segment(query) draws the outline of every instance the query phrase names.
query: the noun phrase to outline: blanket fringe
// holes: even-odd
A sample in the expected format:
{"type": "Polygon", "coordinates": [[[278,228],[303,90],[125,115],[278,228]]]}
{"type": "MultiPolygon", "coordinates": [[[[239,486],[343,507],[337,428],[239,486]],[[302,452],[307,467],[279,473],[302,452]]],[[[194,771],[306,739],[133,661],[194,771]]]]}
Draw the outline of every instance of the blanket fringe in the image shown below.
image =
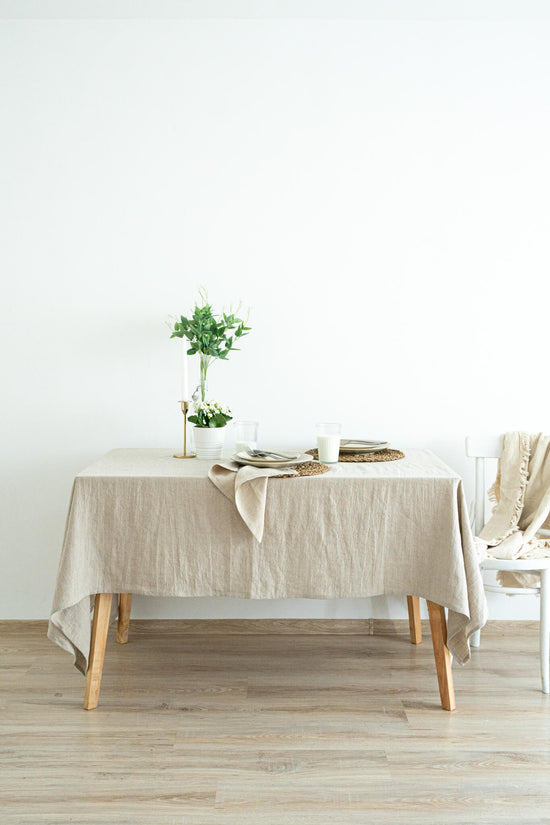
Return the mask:
{"type": "Polygon", "coordinates": [[[517,527],[523,510],[525,499],[527,485],[529,477],[529,465],[531,454],[531,440],[529,434],[522,432],[520,435],[520,442],[521,458],[519,471],[520,473],[520,488],[512,516],[511,525],[514,529],[517,527]]]}
{"type": "MultiPolygon", "coordinates": [[[[531,440],[529,434],[522,432],[520,434],[520,452],[521,456],[519,469],[520,481],[517,498],[514,504],[509,526],[507,530],[503,535],[492,539],[487,543],[491,546],[496,546],[518,531],[518,524],[523,510],[528,480],[529,480],[529,465],[531,454],[531,440]]],[[[501,460],[498,461],[497,476],[494,483],[488,491],[488,496],[490,501],[494,502],[493,513],[494,513],[500,500],[501,470],[501,460]]]]}

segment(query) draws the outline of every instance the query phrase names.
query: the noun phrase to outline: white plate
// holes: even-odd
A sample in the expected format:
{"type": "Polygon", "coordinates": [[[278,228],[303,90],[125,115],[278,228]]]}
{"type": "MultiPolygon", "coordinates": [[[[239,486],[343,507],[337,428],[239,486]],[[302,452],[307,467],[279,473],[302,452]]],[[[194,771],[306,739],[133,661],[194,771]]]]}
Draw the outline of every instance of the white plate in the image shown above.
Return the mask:
{"type": "MultiPolygon", "coordinates": [[[[249,456],[246,453],[242,452],[232,456],[232,460],[239,464],[264,468],[282,468],[291,466],[313,460],[311,455],[307,454],[299,454],[295,452],[288,452],[288,459],[253,458],[249,456]]],[[[286,454],[287,451],[280,450],[281,454],[286,454]]]]}
{"type": "Polygon", "coordinates": [[[284,457],[282,458],[277,458],[271,455],[265,456],[252,456],[247,450],[238,452],[236,455],[240,458],[252,462],[267,460],[271,462],[277,462],[281,461],[286,462],[297,458],[302,454],[298,451],[275,450],[274,452],[284,457]]]}
{"type": "Polygon", "coordinates": [[[340,452],[343,453],[364,454],[377,452],[390,447],[389,442],[374,442],[368,445],[360,442],[354,442],[348,439],[349,443],[340,446],[340,452]]]}

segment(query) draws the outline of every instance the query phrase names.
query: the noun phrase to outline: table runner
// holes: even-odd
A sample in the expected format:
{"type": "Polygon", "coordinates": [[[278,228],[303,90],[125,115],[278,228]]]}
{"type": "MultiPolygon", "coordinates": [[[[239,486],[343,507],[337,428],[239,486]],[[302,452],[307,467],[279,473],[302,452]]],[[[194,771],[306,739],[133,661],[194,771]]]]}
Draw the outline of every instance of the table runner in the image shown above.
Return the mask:
{"type": "Polygon", "coordinates": [[[177,461],[168,449],[116,449],[75,477],[48,632],[49,638],[74,655],[75,666],[85,674],[89,658],[91,598],[96,592],[128,593],[158,596],[225,596],[250,599],[303,598],[327,599],[412,594],[448,607],[448,648],[462,664],[470,658],[468,638],[486,622],[486,604],[460,477],[431,452],[408,449],[405,459],[396,462],[335,465],[328,473],[315,477],[275,479],[268,482],[264,535],[261,545],[252,535],[234,507],[209,481],[207,474],[213,462],[195,460],[177,461]]]}

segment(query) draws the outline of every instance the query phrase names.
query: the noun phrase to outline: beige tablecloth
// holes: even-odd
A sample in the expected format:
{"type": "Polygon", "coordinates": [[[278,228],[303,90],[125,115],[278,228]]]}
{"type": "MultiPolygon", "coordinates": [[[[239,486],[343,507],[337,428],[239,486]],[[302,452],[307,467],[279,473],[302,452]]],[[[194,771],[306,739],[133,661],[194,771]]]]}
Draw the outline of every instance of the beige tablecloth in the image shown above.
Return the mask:
{"type": "Polygon", "coordinates": [[[429,451],[407,450],[405,459],[385,463],[339,464],[322,476],[268,480],[264,537],[261,545],[252,535],[233,505],[206,477],[212,461],[172,459],[172,450],[162,449],[115,449],[75,477],[48,632],[49,638],[74,655],[76,668],[86,673],[90,639],[90,619],[93,593],[103,592],[143,594],[155,596],[225,596],[254,599],[367,597],[383,594],[416,594],[448,607],[448,647],[461,664],[469,659],[468,637],[486,622],[486,604],[470,529],[460,477],[429,451]]]}

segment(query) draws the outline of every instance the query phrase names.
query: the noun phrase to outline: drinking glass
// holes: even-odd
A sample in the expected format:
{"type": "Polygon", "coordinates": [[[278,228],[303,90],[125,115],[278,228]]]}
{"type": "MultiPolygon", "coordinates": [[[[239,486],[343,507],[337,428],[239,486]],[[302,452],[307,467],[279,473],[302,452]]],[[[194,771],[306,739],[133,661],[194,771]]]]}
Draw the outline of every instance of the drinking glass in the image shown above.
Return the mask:
{"type": "Polygon", "coordinates": [[[317,435],[318,457],[320,462],[329,464],[338,462],[339,455],[341,424],[335,423],[319,423],[317,426],[317,435]]]}
{"type": "Polygon", "coordinates": [[[257,445],[258,427],[259,425],[257,421],[247,421],[238,420],[234,422],[235,452],[247,451],[251,449],[256,449],[257,445]]]}

